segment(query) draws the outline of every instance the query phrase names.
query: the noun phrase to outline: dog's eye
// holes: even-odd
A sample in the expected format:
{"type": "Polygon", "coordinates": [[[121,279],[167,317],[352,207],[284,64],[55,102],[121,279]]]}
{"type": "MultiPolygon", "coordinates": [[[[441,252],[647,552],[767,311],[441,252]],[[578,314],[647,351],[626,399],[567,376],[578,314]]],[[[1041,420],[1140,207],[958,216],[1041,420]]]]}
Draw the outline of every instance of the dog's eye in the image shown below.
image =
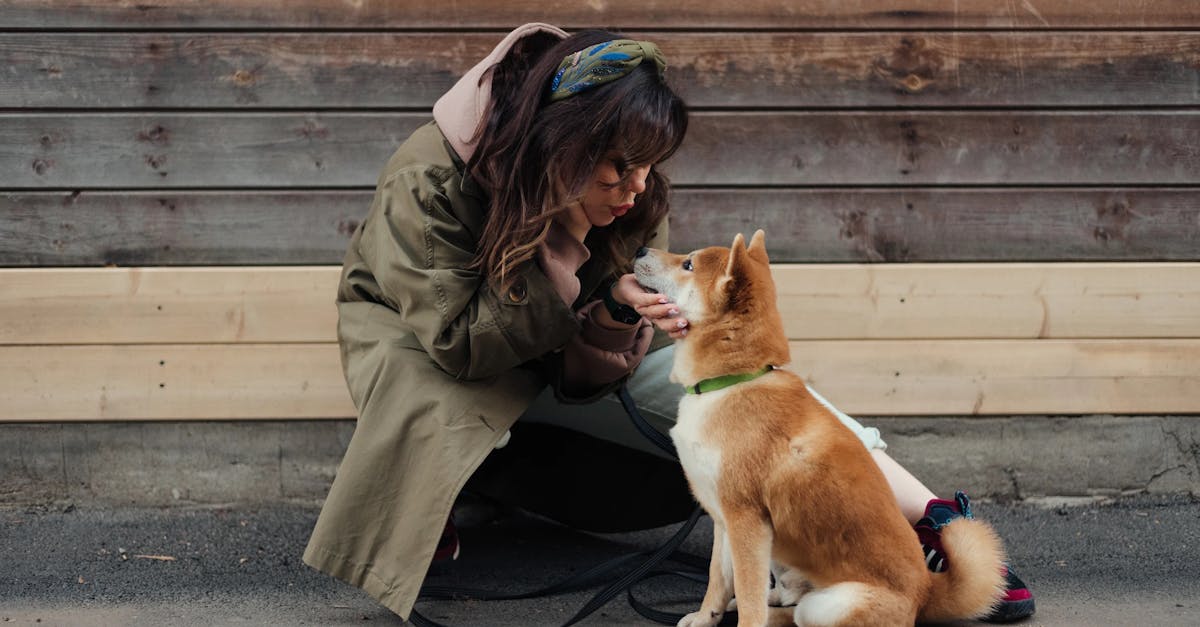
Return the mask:
{"type": "Polygon", "coordinates": [[[683,270],[691,272],[693,268],[692,260],[689,258],[685,259],[682,265],[683,270]]]}

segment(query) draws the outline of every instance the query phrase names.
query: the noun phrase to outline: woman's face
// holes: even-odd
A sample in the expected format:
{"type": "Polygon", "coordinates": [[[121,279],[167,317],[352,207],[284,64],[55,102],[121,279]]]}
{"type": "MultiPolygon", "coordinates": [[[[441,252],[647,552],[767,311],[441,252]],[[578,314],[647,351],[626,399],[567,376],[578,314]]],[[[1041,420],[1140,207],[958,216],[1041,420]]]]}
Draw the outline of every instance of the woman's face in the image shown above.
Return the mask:
{"type": "Polygon", "coordinates": [[[646,188],[646,179],[650,171],[650,165],[638,166],[624,164],[618,152],[613,151],[605,155],[596,168],[580,202],[589,221],[593,227],[604,227],[627,213],[633,206],[636,195],[644,192],[646,188]],[[629,176],[624,182],[620,181],[627,168],[629,176]]]}

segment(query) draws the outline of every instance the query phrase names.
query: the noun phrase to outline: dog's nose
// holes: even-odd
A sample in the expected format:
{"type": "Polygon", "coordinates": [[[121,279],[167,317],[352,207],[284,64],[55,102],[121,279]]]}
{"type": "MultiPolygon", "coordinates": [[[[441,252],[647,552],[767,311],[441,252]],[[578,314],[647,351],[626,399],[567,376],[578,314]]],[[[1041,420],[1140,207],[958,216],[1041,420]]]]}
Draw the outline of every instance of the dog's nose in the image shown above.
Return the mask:
{"type": "Polygon", "coordinates": [[[640,247],[635,254],[635,258],[639,258],[644,256],[648,254],[649,250],[647,247],[640,247]]]}

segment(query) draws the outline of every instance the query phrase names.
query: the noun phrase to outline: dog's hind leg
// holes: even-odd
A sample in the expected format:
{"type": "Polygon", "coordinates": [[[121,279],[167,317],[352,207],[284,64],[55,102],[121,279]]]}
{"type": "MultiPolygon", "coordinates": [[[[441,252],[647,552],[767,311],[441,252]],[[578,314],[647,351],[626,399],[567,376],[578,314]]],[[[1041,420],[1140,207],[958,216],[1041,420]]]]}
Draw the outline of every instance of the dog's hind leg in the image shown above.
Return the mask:
{"type": "Polygon", "coordinates": [[[801,598],[795,610],[794,619],[796,625],[803,627],[889,627],[915,624],[916,606],[911,600],[889,589],[857,582],[844,582],[808,593],[801,598]]]}
{"type": "Polygon", "coordinates": [[[771,589],[768,599],[771,606],[795,606],[801,597],[811,589],[811,585],[798,570],[790,568],[780,563],[772,561],[771,570],[775,580],[775,585],[771,589]]]}
{"type": "Polygon", "coordinates": [[[712,556],[710,562],[708,586],[700,610],[687,615],[678,623],[678,627],[713,627],[720,621],[734,594],[734,583],[731,558],[726,530],[723,524],[714,518],[714,532],[712,556]]]}
{"type": "Polygon", "coordinates": [[[737,592],[738,622],[739,627],[751,626],[759,627],[768,623],[768,600],[771,548],[773,536],[769,521],[755,510],[726,511],[725,519],[730,554],[732,559],[734,586],[737,592]]]}

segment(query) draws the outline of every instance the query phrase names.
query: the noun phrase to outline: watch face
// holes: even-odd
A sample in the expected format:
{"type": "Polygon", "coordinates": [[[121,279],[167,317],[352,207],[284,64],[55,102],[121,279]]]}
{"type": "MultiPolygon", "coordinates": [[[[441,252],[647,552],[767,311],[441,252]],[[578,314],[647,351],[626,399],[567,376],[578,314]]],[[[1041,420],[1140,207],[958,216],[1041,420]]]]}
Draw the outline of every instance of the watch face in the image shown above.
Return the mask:
{"type": "Polygon", "coordinates": [[[628,324],[636,323],[641,317],[633,308],[627,305],[621,305],[615,312],[611,312],[613,317],[616,321],[628,324]]]}

